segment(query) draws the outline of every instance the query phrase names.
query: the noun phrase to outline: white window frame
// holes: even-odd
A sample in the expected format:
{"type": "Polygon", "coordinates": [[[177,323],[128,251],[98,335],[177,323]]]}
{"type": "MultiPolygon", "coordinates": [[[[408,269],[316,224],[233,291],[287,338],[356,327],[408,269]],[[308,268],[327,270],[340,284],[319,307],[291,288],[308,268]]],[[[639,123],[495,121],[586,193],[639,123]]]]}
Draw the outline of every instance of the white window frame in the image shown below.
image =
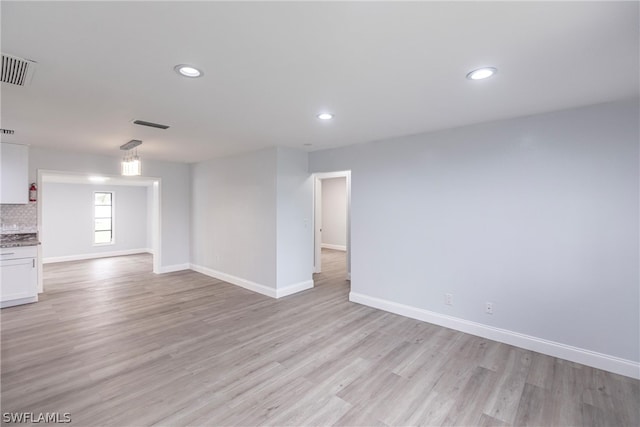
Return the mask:
{"type": "Polygon", "coordinates": [[[92,238],[93,246],[107,246],[115,244],[115,191],[103,191],[97,190],[93,192],[92,207],[93,213],[93,217],[92,238]],[[111,193],[111,242],[97,243],[95,241],[95,232],[97,231],[95,228],[95,218],[96,220],[95,211],[96,204],[95,201],[95,197],[97,193],[111,193]]]}

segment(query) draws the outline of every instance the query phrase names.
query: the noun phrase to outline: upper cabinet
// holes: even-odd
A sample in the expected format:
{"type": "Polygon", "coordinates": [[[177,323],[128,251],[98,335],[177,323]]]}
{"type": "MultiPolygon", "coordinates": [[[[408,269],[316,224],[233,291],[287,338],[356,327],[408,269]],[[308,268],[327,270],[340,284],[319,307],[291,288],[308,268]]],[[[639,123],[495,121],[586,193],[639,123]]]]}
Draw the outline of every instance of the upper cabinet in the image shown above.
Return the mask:
{"type": "Polygon", "coordinates": [[[0,143],[0,203],[5,204],[27,204],[29,195],[28,174],[28,146],[6,143],[0,143]]]}

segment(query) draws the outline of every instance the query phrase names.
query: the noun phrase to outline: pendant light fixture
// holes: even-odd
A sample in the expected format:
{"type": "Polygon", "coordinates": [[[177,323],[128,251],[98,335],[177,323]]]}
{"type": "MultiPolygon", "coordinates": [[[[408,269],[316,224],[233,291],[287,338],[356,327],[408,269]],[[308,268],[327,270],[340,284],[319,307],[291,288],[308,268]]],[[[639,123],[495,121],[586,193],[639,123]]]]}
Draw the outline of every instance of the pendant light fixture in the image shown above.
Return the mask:
{"type": "Polygon", "coordinates": [[[141,162],[139,157],[137,153],[137,147],[143,143],[139,140],[132,140],[127,143],[121,146],[120,149],[126,151],[121,163],[121,172],[123,176],[141,176],[141,162]]]}

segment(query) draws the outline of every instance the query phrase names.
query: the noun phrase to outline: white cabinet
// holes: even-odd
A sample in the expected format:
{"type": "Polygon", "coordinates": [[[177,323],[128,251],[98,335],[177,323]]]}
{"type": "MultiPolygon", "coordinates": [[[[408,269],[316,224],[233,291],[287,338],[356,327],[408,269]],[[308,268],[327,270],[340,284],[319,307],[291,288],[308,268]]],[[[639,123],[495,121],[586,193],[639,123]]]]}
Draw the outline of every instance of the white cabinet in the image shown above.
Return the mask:
{"type": "Polygon", "coordinates": [[[36,261],[37,253],[37,246],[29,246],[27,247],[4,248],[0,250],[0,307],[6,307],[38,301],[37,292],[37,265],[36,261]]]}
{"type": "Polygon", "coordinates": [[[28,174],[28,146],[6,143],[0,143],[0,203],[5,204],[27,204],[29,195],[28,174]]]}

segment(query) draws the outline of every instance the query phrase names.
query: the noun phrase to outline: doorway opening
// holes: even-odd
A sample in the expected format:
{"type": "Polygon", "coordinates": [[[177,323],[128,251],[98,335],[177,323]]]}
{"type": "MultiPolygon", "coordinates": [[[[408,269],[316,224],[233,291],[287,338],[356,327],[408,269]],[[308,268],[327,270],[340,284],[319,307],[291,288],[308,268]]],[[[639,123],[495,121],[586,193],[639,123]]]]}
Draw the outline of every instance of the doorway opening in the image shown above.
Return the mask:
{"type": "Polygon", "coordinates": [[[144,177],[125,177],[114,175],[80,173],[64,171],[38,170],[37,179],[37,186],[39,190],[37,208],[37,223],[38,237],[42,244],[38,248],[38,293],[44,292],[43,264],[65,261],[96,260],[94,264],[101,265],[108,261],[99,259],[105,257],[138,254],[150,254],[153,273],[160,273],[161,247],[160,220],[160,178],[144,177]],[[112,198],[110,202],[111,211],[106,229],[102,216],[99,220],[94,218],[98,209],[105,210],[103,206],[93,206],[96,194],[105,189],[109,190],[112,198]],[[113,238],[107,245],[94,241],[94,233],[98,229],[121,230],[119,238],[113,238]]]}
{"type": "Polygon", "coordinates": [[[333,262],[338,262],[342,258],[338,252],[345,252],[346,272],[346,280],[351,280],[351,171],[340,171],[336,172],[318,173],[314,174],[314,260],[314,273],[322,273],[323,250],[325,254],[325,259],[329,259],[333,262]]]}

